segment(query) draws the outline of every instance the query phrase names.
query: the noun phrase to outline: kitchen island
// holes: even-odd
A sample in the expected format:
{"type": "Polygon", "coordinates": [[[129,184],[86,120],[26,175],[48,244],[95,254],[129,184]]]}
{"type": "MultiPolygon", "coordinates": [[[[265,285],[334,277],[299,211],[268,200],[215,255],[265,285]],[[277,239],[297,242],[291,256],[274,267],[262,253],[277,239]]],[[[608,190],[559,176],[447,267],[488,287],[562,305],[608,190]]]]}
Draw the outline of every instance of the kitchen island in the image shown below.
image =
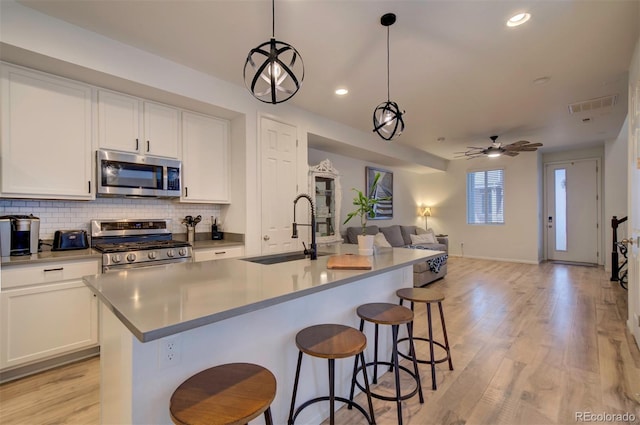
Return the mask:
{"type": "MultiPolygon", "coordinates": [[[[297,332],[307,326],[322,323],[339,323],[357,327],[356,306],[369,302],[396,302],[395,289],[412,286],[412,265],[441,253],[437,251],[384,248],[371,255],[372,270],[327,270],[328,254],[315,261],[305,259],[267,265],[236,259],[166,265],[85,277],[85,282],[101,301],[101,424],[171,424],[168,409],[171,393],[186,378],[208,367],[228,362],[251,362],[267,367],[276,375],[278,389],[272,408],[274,423],[286,423],[291,395],[297,355],[294,339],[297,332]]],[[[305,358],[298,398],[304,400],[328,391],[326,361],[305,358]]],[[[336,392],[348,392],[353,361],[338,361],[336,365],[336,392]]],[[[320,403],[305,410],[298,423],[320,423],[328,414],[328,405],[320,403]]],[[[356,253],[357,246],[340,245],[332,248],[334,254],[356,253]]],[[[381,330],[382,341],[389,340],[391,335],[381,330]]],[[[368,347],[365,356],[372,357],[372,347],[368,347]]]]}

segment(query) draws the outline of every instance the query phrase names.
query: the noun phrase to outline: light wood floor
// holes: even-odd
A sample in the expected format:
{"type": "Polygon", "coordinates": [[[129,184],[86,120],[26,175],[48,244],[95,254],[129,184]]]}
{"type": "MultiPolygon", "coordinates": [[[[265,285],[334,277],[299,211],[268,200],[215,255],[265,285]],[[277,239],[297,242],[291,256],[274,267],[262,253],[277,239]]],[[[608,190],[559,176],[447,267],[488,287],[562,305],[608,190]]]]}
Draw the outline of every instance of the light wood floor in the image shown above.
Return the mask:
{"type": "MultiPolygon", "coordinates": [[[[626,293],[599,268],[552,264],[530,265],[458,258],[449,259],[449,272],[446,278],[433,284],[445,292],[444,308],[455,370],[450,372],[445,363],[439,364],[437,373],[438,389],[432,392],[428,366],[420,365],[426,403],[420,405],[416,397],[403,403],[404,423],[412,425],[449,424],[576,424],[576,414],[632,414],[636,419],[630,423],[640,423],[640,353],[625,325],[627,310],[626,293]]],[[[0,424],[95,424],[99,417],[98,360],[94,358],[0,386],[0,424]]],[[[397,420],[394,403],[374,400],[377,424],[396,424],[397,420]]],[[[343,409],[338,414],[338,423],[359,424],[364,422],[357,412],[343,409]]],[[[416,311],[416,333],[425,335],[425,309],[420,305],[416,311]]],[[[391,379],[384,379],[378,386],[390,390],[393,385],[391,379]]],[[[609,417],[607,423],[628,423],[613,417],[609,417]]]]}

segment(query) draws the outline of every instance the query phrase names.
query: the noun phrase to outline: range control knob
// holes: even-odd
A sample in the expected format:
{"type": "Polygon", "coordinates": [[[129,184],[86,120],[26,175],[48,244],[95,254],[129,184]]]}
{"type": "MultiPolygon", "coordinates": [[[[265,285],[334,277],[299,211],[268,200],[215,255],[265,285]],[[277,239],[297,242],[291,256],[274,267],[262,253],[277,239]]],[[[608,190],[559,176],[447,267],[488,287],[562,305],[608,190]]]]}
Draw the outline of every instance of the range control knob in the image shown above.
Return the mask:
{"type": "Polygon", "coordinates": [[[150,251],[148,254],[148,258],[152,260],[156,258],[157,255],[155,251],[150,251]]]}
{"type": "Polygon", "coordinates": [[[111,256],[111,259],[113,263],[117,263],[121,262],[122,259],[120,255],[119,254],[115,254],[111,256]]]}
{"type": "Polygon", "coordinates": [[[187,252],[186,248],[180,248],[178,253],[179,253],[180,256],[186,256],[187,252]]]}
{"type": "Polygon", "coordinates": [[[169,249],[166,253],[168,257],[172,258],[173,257],[175,256],[175,251],[173,249],[169,249]]]}
{"type": "Polygon", "coordinates": [[[129,253],[131,254],[128,254],[126,258],[128,262],[134,262],[136,259],[136,255],[133,253],[129,253]]]}

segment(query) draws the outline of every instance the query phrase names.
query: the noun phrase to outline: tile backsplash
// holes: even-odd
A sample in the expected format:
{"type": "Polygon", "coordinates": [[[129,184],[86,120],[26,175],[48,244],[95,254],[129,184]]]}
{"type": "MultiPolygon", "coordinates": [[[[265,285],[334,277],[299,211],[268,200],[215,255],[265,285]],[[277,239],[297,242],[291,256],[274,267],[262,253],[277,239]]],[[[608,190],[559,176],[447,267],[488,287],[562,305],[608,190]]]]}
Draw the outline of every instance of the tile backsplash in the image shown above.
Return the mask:
{"type": "Polygon", "coordinates": [[[186,215],[202,215],[202,222],[196,226],[196,232],[210,232],[211,216],[217,217],[220,222],[221,210],[221,205],[205,204],[185,204],[163,199],[98,198],[90,202],[77,201],[27,200],[0,199],[0,215],[7,215],[12,214],[27,215],[32,214],[40,219],[40,239],[52,239],[56,230],[86,230],[90,233],[89,222],[93,219],[120,219],[124,218],[137,219],[172,219],[172,233],[186,233],[186,228],[181,222],[186,215]]]}

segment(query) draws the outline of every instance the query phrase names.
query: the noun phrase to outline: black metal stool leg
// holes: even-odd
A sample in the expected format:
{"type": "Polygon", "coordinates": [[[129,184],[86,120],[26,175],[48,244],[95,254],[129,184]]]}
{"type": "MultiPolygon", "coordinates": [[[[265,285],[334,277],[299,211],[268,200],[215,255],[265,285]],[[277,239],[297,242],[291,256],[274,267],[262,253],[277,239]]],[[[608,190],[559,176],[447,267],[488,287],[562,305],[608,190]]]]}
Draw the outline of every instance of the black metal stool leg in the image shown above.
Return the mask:
{"type": "Polygon", "coordinates": [[[398,425],[402,425],[402,409],[400,387],[399,366],[397,346],[398,340],[398,325],[392,325],[393,345],[392,350],[394,369],[395,379],[396,395],[397,403],[398,425]]]}
{"type": "Polygon", "coordinates": [[[273,425],[273,421],[271,412],[270,407],[264,412],[265,422],[265,424],[268,425],[273,425]]]}
{"type": "Polygon", "coordinates": [[[290,411],[288,422],[289,425],[293,425],[293,418],[295,406],[295,402],[296,398],[300,374],[301,364],[303,353],[302,351],[299,351],[299,355],[298,358],[295,378],[290,411]]]}
{"type": "Polygon", "coordinates": [[[373,384],[377,384],[377,378],[378,356],[378,334],[379,328],[377,322],[374,327],[375,328],[374,345],[374,372],[373,381],[372,379],[373,384]]]}
{"type": "Polygon", "coordinates": [[[329,395],[330,417],[330,425],[334,425],[335,420],[334,415],[335,417],[335,359],[328,359],[329,367],[329,395]]]}
{"type": "Polygon", "coordinates": [[[413,322],[409,322],[407,325],[407,329],[409,337],[409,351],[414,368],[414,371],[416,378],[420,403],[424,403],[424,399],[421,384],[417,360],[417,355],[415,351],[415,347],[413,337],[413,322]]]}
{"type": "Polygon", "coordinates": [[[442,326],[445,344],[447,354],[448,358],[449,368],[450,370],[454,370],[452,363],[452,361],[448,339],[445,322],[443,311],[442,303],[438,302],[439,309],[442,326]]]}
{"type": "Polygon", "coordinates": [[[432,327],[431,306],[428,302],[426,306],[427,310],[428,331],[429,339],[430,357],[430,361],[432,380],[432,389],[435,390],[437,389],[436,377],[435,372],[435,362],[434,351],[433,334],[432,327]]]}
{"type": "MultiPolygon", "coordinates": [[[[370,419],[370,424],[375,425],[375,419],[372,401],[371,393],[369,385],[364,354],[360,352],[361,361],[363,365],[363,377],[365,384],[365,389],[367,397],[369,409],[370,419]]],[[[356,375],[354,371],[353,381],[355,382],[356,375]]]]}

